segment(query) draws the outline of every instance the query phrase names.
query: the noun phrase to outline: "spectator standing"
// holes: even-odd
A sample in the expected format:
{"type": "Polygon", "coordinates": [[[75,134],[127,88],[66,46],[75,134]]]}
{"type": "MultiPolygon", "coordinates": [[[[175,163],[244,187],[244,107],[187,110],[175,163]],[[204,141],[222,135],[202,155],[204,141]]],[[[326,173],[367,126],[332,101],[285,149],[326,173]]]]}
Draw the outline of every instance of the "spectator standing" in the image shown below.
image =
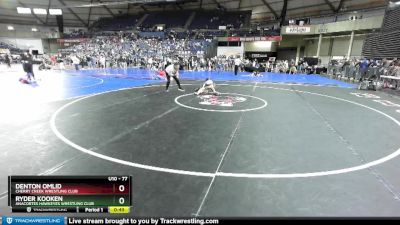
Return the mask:
{"type": "Polygon", "coordinates": [[[79,69],[80,60],[79,59],[76,55],[72,55],[74,56],[71,56],[72,64],[73,62],[76,71],[80,70],[79,69]]]}
{"type": "Polygon", "coordinates": [[[11,68],[11,59],[9,54],[6,54],[5,57],[5,62],[8,68],[11,68]]]}

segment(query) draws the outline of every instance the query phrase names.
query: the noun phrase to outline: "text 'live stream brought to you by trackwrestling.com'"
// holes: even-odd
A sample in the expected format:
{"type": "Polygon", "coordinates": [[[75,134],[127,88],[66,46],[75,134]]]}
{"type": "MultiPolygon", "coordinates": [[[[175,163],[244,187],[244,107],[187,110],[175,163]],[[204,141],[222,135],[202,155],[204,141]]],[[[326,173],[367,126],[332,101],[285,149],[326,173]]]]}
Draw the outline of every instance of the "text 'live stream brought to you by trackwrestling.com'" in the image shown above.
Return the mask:
{"type": "Polygon", "coordinates": [[[110,218],[104,217],[100,218],[78,217],[58,217],[54,216],[44,217],[33,217],[11,216],[3,216],[1,225],[35,225],[39,224],[54,225],[114,225],[145,225],[174,224],[198,224],[202,225],[209,224],[221,224],[219,219],[189,218],[161,218],[163,217],[155,218],[132,218],[126,217],[110,218]]]}

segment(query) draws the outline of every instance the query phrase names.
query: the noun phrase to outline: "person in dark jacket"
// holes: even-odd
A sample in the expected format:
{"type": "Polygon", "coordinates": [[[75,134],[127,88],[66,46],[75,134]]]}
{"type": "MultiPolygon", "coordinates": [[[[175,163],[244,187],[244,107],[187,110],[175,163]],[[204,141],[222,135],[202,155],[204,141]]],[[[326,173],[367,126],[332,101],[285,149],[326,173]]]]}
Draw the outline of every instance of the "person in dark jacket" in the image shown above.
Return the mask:
{"type": "Polygon", "coordinates": [[[11,59],[9,54],[6,54],[5,58],[5,62],[8,68],[11,68],[11,59]]]}
{"type": "Polygon", "coordinates": [[[27,78],[29,82],[33,80],[31,79],[35,80],[35,77],[33,71],[33,57],[29,52],[25,52],[21,57],[21,59],[24,71],[25,71],[27,78]]]}

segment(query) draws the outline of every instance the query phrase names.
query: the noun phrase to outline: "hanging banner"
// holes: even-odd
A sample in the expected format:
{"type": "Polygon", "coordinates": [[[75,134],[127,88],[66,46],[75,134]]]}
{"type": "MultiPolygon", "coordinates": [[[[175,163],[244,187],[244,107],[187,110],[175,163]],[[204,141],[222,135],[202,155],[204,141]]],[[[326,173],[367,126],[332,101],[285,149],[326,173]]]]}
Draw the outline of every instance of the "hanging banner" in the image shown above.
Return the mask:
{"type": "Polygon", "coordinates": [[[57,42],[60,43],[80,43],[85,42],[89,39],[87,38],[80,38],[76,39],[57,39],[57,42]]]}
{"type": "Polygon", "coordinates": [[[265,37],[229,37],[227,38],[229,42],[236,42],[241,41],[245,42],[258,41],[282,41],[282,37],[280,36],[267,36],[265,37]]]}

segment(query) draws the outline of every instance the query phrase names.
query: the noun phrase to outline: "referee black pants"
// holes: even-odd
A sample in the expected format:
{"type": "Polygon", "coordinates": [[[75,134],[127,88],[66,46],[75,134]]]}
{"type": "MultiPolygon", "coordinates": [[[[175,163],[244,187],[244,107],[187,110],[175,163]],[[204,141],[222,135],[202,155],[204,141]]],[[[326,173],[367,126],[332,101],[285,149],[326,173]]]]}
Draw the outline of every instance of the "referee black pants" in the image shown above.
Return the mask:
{"type": "Polygon", "coordinates": [[[235,65],[234,70],[235,75],[239,74],[238,73],[239,66],[235,65]]]}
{"type": "MultiPolygon", "coordinates": [[[[171,77],[167,72],[166,74],[167,79],[166,90],[170,89],[169,88],[171,77]]],[[[182,89],[180,83],[179,79],[175,76],[172,76],[174,80],[175,80],[177,84],[179,89],[182,89]]]]}
{"type": "Polygon", "coordinates": [[[28,79],[31,79],[33,76],[34,80],[35,78],[33,71],[33,65],[30,63],[24,63],[23,66],[24,71],[27,73],[28,79]]]}

